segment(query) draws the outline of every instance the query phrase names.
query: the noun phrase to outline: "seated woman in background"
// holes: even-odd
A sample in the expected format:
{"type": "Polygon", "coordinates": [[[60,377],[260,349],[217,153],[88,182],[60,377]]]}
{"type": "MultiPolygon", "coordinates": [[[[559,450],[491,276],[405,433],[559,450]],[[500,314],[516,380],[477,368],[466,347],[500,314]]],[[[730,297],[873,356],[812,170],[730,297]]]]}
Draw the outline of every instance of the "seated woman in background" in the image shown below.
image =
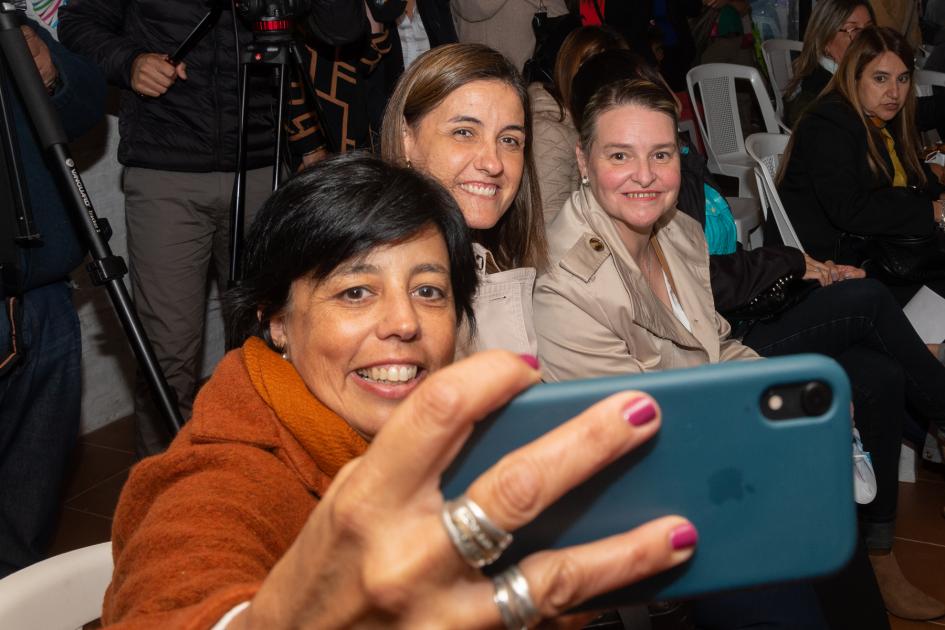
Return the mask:
{"type": "MultiPolygon", "coordinates": [[[[245,281],[229,296],[228,326],[243,347],[226,355],[197,399],[194,415],[164,454],[139,463],[126,484],[115,515],[113,542],[116,569],[104,603],[103,623],[137,628],[458,627],[530,627],[589,598],[687,560],[696,538],[692,525],[678,517],[663,517],[633,531],[583,547],[531,555],[519,565],[529,588],[512,591],[502,579],[492,583],[469,565],[499,555],[507,542],[488,533],[474,550],[451,538],[442,520],[461,518],[440,496],[438,478],[468,436],[474,422],[540,379],[535,359],[495,350],[434,373],[452,361],[457,323],[470,317],[475,278],[469,234],[451,197],[435,183],[411,171],[355,154],[324,161],[280,188],[260,212],[247,239],[245,281]]],[[[524,459],[541,463],[549,474],[521,480],[526,493],[535,492],[540,508],[659,430],[659,412],[650,398],[625,392],[602,402],[585,414],[504,460],[502,482],[513,480],[524,459]],[[611,448],[577,450],[566,447],[588,430],[603,437],[611,448]],[[629,423],[624,416],[629,405],[641,410],[629,423]]],[[[482,475],[457,502],[460,506],[478,504],[499,531],[519,528],[536,512],[528,501],[528,516],[507,501],[494,467],[482,475]]]]}
{"type": "MultiPolygon", "coordinates": [[[[842,365],[852,383],[857,413],[855,419],[883,490],[866,509],[872,514],[871,522],[885,524],[866,531],[868,547],[874,550],[873,562],[888,607],[899,616],[921,620],[945,613],[943,606],[916,607],[907,596],[912,590],[891,555],[878,553],[891,547],[898,486],[899,456],[904,415],[907,408],[925,422],[945,420],[945,368],[925,346],[888,289],[875,279],[863,279],[863,270],[816,260],[791,247],[780,245],[744,250],[736,241],[734,220],[718,202],[717,191],[705,165],[705,158],[683,146],[680,153],[681,180],[677,208],[701,223],[708,244],[710,280],[716,310],[723,314],[736,312],[787,275],[820,282],[821,288],[809,288],[804,296],[771,319],[735,322],[742,343],[767,357],[816,351],[834,358],[842,365]]],[[[626,51],[608,51],[587,59],[575,78],[572,90],[576,121],[593,94],[606,85],[629,78],[661,82],[655,70],[626,51]]],[[[849,618],[849,612],[844,610],[845,619],[858,627],[864,627],[849,618]]],[[[845,582],[844,587],[857,588],[845,582]]]]}
{"type": "Polygon", "coordinates": [[[543,85],[537,82],[531,84],[528,89],[533,119],[533,154],[540,187],[545,224],[552,220],[579,184],[579,177],[574,151],[578,136],[569,111],[572,80],[585,60],[603,51],[613,49],[628,49],[627,44],[619,34],[605,27],[587,26],[572,31],[564,40],[555,61],[553,85],[543,85]]]}
{"type": "MultiPolygon", "coordinates": [[[[876,23],[876,18],[872,6],[864,0],[821,0],[814,5],[804,36],[804,45],[801,53],[794,63],[794,76],[784,90],[785,104],[785,123],[792,129],[803,113],[826,88],[849,47],[863,29],[876,23]]],[[[918,97],[916,101],[916,124],[920,130],[943,129],[945,125],[945,93],[936,93],[929,96],[918,97]]]]}
{"type": "Polygon", "coordinates": [[[793,77],[784,90],[785,106],[785,123],[792,128],[803,113],[816,99],[827,86],[851,43],[863,29],[876,23],[872,6],[865,0],[821,0],[813,7],[803,38],[803,49],[793,64],[793,77]]]}
{"type": "MultiPolygon", "coordinates": [[[[874,238],[911,236],[941,239],[936,226],[945,224],[945,202],[938,200],[939,186],[927,178],[920,159],[915,119],[915,97],[911,77],[914,69],[913,52],[904,38],[892,29],[870,27],[863,30],[843,58],[827,92],[812,105],[796,127],[782,160],[777,189],[793,226],[806,252],[816,259],[860,266],[867,262],[867,273],[887,282],[901,304],[907,303],[923,282],[893,281],[884,274],[875,260],[874,238]]],[[[931,278],[923,283],[945,297],[945,260],[924,270],[931,278]]]]}
{"type": "Polygon", "coordinates": [[[547,252],[539,189],[533,161],[531,118],[527,92],[517,70],[499,52],[478,44],[456,44],[439,47],[421,55],[400,79],[388,104],[382,131],[382,156],[391,163],[415,168],[433,177],[452,194],[473,234],[479,289],[473,301],[478,330],[464,332],[457,347],[458,357],[478,350],[500,348],[533,355],[537,348],[532,315],[532,295],[536,270],[544,267],[547,252]]]}

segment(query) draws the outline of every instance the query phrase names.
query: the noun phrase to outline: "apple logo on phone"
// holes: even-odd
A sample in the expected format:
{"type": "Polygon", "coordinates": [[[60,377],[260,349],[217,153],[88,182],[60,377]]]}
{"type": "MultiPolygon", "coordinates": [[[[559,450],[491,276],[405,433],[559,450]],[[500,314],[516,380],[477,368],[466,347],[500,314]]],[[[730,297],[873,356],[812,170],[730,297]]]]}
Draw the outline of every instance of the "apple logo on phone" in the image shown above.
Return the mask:
{"type": "Polygon", "coordinates": [[[708,480],[710,501],[718,506],[728,500],[741,501],[746,494],[753,494],[754,487],[744,482],[742,470],[731,467],[721,469],[709,476],[708,480]]]}

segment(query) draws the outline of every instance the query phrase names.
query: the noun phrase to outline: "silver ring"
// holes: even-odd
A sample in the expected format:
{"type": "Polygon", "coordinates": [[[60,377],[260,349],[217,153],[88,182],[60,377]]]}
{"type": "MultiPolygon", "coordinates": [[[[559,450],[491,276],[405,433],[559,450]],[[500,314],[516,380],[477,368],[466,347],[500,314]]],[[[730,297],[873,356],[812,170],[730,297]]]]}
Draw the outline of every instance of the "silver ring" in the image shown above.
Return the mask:
{"type": "Polygon", "coordinates": [[[509,630],[526,630],[537,625],[541,619],[541,615],[535,606],[531,596],[527,581],[517,565],[513,565],[493,578],[494,590],[493,600],[498,608],[504,625],[509,630]]]}
{"type": "Polygon", "coordinates": [[[457,498],[446,502],[440,515],[452,543],[466,563],[472,567],[478,569],[493,563],[512,542],[513,536],[492,522],[479,505],[464,494],[457,498]]]}

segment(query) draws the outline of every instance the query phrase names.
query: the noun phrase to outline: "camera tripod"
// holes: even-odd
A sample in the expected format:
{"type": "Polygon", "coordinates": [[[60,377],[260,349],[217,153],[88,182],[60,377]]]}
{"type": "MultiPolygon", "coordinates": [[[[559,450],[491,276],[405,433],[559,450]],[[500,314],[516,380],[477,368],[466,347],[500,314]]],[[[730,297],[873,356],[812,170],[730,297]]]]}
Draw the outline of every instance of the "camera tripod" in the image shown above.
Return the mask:
{"type": "MultiPolygon", "coordinates": [[[[329,152],[337,151],[326,124],[317,95],[305,72],[301,47],[294,34],[295,25],[293,17],[263,16],[248,21],[253,40],[241,50],[239,78],[240,82],[238,149],[237,162],[231,199],[230,224],[230,251],[229,286],[237,285],[242,276],[242,248],[244,231],[246,175],[246,129],[250,76],[255,68],[270,68],[278,82],[278,94],[275,125],[275,142],[272,177],[272,191],[277,190],[281,181],[280,172],[284,150],[284,122],[289,69],[295,72],[321,127],[329,152]]],[[[213,0],[210,10],[173,54],[168,56],[168,61],[175,65],[183,61],[186,55],[217,21],[223,9],[221,0],[213,0]]],[[[231,0],[235,21],[239,3],[235,0],[231,0]]]]}
{"type": "MultiPolygon", "coordinates": [[[[122,279],[127,272],[125,261],[112,253],[107,242],[111,234],[107,221],[98,217],[67,146],[67,138],[60,119],[51,101],[19,27],[23,22],[22,14],[13,4],[2,2],[0,9],[0,76],[0,105],[11,103],[10,94],[4,93],[7,85],[13,85],[21,98],[47,158],[47,165],[61,184],[61,190],[79,228],[92,260],[87,266],[93,284],[105,287],[140,366],[150,386],[153,397],[173,436],[181,428],[182,421],[175,397],[168,385],[134,309],[122,279]]],[[[19,240],[39,240],[29,218],[29,205],[17,174],[11,171],[10,176],[17,219],[19,240]]],[[[2,152],[8,154],[14,143],[8,140],[13,137],[12,128],[5,124],[2,152]]],[[[17,162],[15,156],[6,155],[7,167],[17,162]]],[[[7,108],[2,106],[4,123],[10,120],[7,108]]]]}

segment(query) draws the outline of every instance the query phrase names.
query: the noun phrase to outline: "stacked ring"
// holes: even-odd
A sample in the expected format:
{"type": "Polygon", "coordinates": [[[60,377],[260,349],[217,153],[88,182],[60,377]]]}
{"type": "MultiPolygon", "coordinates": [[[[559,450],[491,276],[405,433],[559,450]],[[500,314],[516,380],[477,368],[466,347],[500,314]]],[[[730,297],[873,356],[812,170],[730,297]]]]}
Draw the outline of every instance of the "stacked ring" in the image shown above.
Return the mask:
{"type": "Polygon", "coordinates": [[[493,563],[512,542],[512,535],[493,523],[478,504],[464,494],[456,499],[445,502],[441,515],[446,530],[451,541],[463,559],[472,567],[478,569],[493,563]]]}
{"type": "Polygon", "coordinates": [[[507,630],[526,630],[537,625],[541,619],[541,615],[535,606],[530,594],[528,582],[517,565],[513,565],[493,578],[494,592],[494,601],[499,610],[500,615],[507,630]]]}

